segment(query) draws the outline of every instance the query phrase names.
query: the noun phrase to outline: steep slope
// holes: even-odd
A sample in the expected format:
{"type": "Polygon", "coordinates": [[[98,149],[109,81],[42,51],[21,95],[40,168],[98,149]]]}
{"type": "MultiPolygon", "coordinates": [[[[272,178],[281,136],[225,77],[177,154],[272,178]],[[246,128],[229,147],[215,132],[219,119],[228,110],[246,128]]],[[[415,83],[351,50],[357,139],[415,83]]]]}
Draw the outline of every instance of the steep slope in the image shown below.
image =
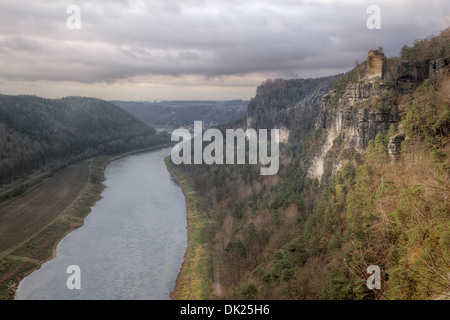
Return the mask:
{"type": "MultiPolygon", "coordinates": [[[[381,69],[376,75],[370,68],[371,64],[367,63],[367,69],[361,79],[350,81],[349,76],[334,84],[335,89],[322,97],[319,118],[315,126],[322,136],[321,146],[310,162],[308,170],[308,177],[320,179],[329,177],[339,169],[343,160],[348,160],[348,156],[352,156],[354,152],[363,153],[367,147],[370,140],[374,140],[377,134],[386,134],[391,125],[399,122],[400,118],[393,85],[383,78],[383,70],[385,59],[383,52],[371,50],[367,59],[378,60],[377,66],[381,69]],[[327,159],[331,151],[335,151],[331,159],[327,159]],[[376,51],[376,57],[371,57],[372,53],[376,51]],[[336,89],[343,86],[342,90],[336,89]]],[[[357,78],[361,78],[361,72],[357,78]]],[[[358,66],[356,70],[362,67],[358,66]]]]}
{"type": "Polygon", "coordinates": [[[417,87],[426,79],[435,79],[442,78],[442,71],[448,68],[448,60],[442,58],[411,63],[391,58],[389,75],[386,71],[388,62],[381,50],[371,50],[368,55],[367,63],[360,65],[334,84],[334,89],[322,97],[319,118],[314,128],[321,133],[320,149],[316,151],[308,169],[308,177],[320,179],[327,179],[340,168],[343,161],[351,159],[354,152],[364,153],[369,144],[379,134],[386,135],[391,125],[397,125],[405,114],[405,108],[398,109],[403,100],[409,99],[417,87]]]}

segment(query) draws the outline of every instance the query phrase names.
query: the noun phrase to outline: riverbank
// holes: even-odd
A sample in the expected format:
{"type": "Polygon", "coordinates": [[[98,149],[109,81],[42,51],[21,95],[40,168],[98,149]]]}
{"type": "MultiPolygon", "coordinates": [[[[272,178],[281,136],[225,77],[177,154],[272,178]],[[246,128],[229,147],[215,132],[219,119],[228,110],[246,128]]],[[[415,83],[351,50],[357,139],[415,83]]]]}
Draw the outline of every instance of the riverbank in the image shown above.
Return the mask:
{"type": "Polygon", "coordinates": [[[171,299],[178,300],[204,300],[212,298],[212,261],[209,248],[209,245],[205,239],[205,234],[204,230],[209,226],[210,220],[207,213],[202,210],[199,204],[201,199],[196,193],[190,182],[189,177],[170,161],[170,156],[165,159],[167,168],[174,179],[180,186],[186,199],[187,218],[188,234],[187,247],[183,263],[176,281],[175,287],[171,294],[171,299]]]}
{"type": "MultiPolygon", "coordinates": [[[[40,268],[42,264],[51,259],[55,256],[57,244],[69,233],[83,225],[84,221],[97,201],[101,199],[100,195],[104,189],[104,169],[110,162],[132,154],[151,151],[169,146],[173,144],[166,144],[111,156],[99,156],[74,165],[88,164],[88,174],[83,188],[75,194],[75,198],[69,205],[60,209],[52,220],[22,242],[3,251],[0,257],[0,300],[7,300],[13,299],[19,283],[22,279],[35,270],[40,268]]],[[[51,205],[53,193],[48,188],[73,188],[73,181],[66,179],[55,180],[57,174],[24,193],[25,197],[29,192],[38,190],[42,194],[47,195],[41,198],[47,208],[51,205]]],[[[22,200],[18,197],[9,201],[16,201],[13,206],[20,205],[22,200]]]]}

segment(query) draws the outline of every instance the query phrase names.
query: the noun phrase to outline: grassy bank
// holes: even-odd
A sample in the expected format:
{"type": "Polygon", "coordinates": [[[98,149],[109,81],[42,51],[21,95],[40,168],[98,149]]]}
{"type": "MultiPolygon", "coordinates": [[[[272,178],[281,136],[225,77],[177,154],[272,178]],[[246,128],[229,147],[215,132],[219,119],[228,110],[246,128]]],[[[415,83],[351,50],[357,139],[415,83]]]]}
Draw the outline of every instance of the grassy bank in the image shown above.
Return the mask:
{"type": "MultiPolygon", "coordinates": [[[[84,161],[89,162],[89,177],[86,182],[85,186],[72,203],[67,207],[53,220],[39,231],[18,245],[4,252],[0,259],[0,300],[8,300],[13,299],[19,283],[25,277],[33,271],[40,268],[43,263],[53,258],[56,252],[56,246],[63,237],[75,229],[83,225],[85,217],[91,212],[91,208],[101,198],[100,194],[104,189],[104,170],[107,164],[110,162],[132,154],[149,151],[169,146],[170,144],[138,150],[114,156],[101,156],[84,161]]],[[[39,188],[40,184],[34,187],[39,188]]],[[[68,185],[72,182],[67,181],[68,185]]],[[[51,198],[52,194],[47,195],[51,198]]]]}
{"type": "Polygon", "coordinates": [[[188,175],[183,172],[175,165],[171,161],[169,156],[165,159],[167,168],[173,177],[181,187],[186,199],[187,214],[188,234],[188,239],[187,248],[184,261],[177,279],[175,287],[171,294],[171,298],[177,300],[205,300],[211,298],[212,288],[212,262],[209,248],[203,236],[203,230],[210,224],[210,219],[206,213],[200,208],[199,203],[200,199],[191,184],[188,175]]]}

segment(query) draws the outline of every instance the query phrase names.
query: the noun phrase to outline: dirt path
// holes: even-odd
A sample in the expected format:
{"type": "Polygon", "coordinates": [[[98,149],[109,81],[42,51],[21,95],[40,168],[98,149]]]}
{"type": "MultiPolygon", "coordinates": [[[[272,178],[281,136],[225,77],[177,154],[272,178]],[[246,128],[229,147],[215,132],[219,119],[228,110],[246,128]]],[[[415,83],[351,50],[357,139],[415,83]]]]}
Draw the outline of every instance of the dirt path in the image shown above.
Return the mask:
{"type": "Polygon", "coordinates": [[[67,207],[75,200],[88,181],[89,173],[89,161],[83,161],[83,162],[73,165],[58,172],[53,176],[25,193],[1,205],[0,206],[0,256],[10,249],[15,247],[35,234],[52,221],[67,207]]]}

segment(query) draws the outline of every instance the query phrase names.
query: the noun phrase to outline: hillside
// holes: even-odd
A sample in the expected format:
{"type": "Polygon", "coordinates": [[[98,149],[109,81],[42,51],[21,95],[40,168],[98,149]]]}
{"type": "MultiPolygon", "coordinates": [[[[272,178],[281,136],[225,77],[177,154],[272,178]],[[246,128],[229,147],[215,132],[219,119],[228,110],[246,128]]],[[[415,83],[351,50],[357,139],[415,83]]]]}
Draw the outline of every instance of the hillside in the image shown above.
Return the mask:
{"type": "Polygon", "coordinates": [[[180,165],[175,169],[188,180],[197,192],[196,202],[192,204],[197,212],[202,212],[207,223],[197,241],[209,250],[211,261],[209,274],[209,297],[232,299],[435,299],[450,288],[450,129],[450,29],[440,34],[414,43],[412,47],[404,46],[399,56],[386,58],[381,48],[369,52],[367,60],[345,74],[334,78],[311,80],[270,80],[259,87],[248,108],[247,125],[254,128],[279,127],[281,132],[280,172],[275,176],[261,176],[256,165],[180,165]],[[369,290],[366,285],[367,269],[372,264],[381,269],[381,290],[369,290]]]}
{"type": "Polygon", "coordinates": [[[222,125],[242,118],[246,116],[246,110],[248,101],[238,100],[231,100],[229,101],[171,101],[151,102],[111,101],[113,103],[134,115],[142,121],[151,125],[160,126],[164,126],[172,128],[177,128],[183,126],[192,126],[194,121],[203,121],[204,125],[209,127],[215,125],[222,125]]]}
{"type": "Polygon", "coordinates": [[[113,154],[150,146],[160,143],[160,139],[153,128],[143,123],[130,114],[118,107],[108,102],[93,98],[71,97],[60,99],[46,99],[33,96],[12,96],[0,95],[0,187],[12,187],[14,193],[20,192],[19,183],[35,176],[62,168],[68,164],[100,154],[113,154]]]}

